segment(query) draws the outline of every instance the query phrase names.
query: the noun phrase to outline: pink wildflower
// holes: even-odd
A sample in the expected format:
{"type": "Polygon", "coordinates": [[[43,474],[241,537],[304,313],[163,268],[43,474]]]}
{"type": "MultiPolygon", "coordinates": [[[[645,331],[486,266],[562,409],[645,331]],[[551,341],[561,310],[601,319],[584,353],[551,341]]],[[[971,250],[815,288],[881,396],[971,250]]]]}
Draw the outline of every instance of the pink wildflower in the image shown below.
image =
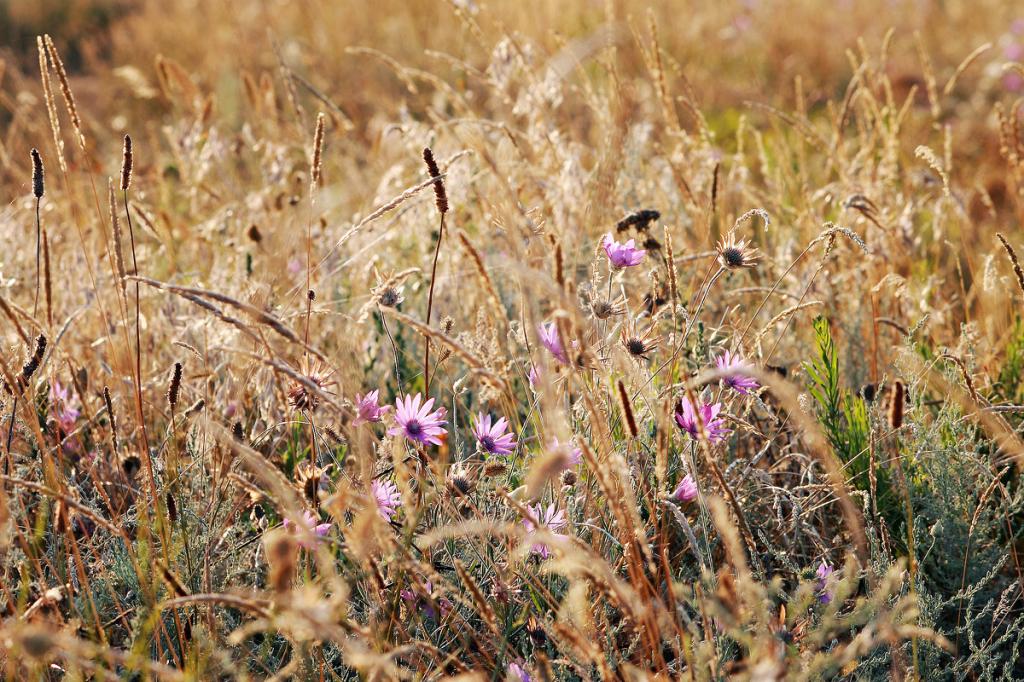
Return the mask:
{"type": "Polygon", "coordinates": [[[423,403],[422,394],[418,393],[414,396],[406,395],[404,399],[400,398],[396,401],[395,410],[396,425],[388,430],[388,435],[402,435],[410,441],[422,444],[430,443],[436,445],[442,445],[441,437],[448,433],[444,426],[445,408],[440,408],[431,414],[431,409],[434,403],[433,397],[423,403]]]}

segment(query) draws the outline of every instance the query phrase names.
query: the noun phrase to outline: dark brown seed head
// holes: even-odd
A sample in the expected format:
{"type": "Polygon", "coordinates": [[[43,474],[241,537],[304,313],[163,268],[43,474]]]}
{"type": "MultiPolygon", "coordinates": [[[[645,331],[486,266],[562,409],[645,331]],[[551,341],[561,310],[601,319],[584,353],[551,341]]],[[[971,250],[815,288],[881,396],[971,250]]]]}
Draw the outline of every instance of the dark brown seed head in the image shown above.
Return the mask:
{"type": "Polygon", "coordinates": [[[247,235],[249,239],[255,243],[259,244],[262,240],[262,235],[257,225],[254,223],[249,226],[247,231],[247,235]]]}
{"type": "Polygon", "coordinates": [[[561,473],[561,481],[564,486],[572,487],[576,484],[578,480],[578,476],[576,472],[572,469],[567,469],[561,473]]]}
{"type": "Polygon", "coordinates": [[[128,191],[131,181],[133,166],[133,154],[132,141],[129,135],[125,135],[124,140],[122,165],[121,174],[121,183],[120,187],[122,192],[128,191]]]}
{"type": "Polygon", "coordinates": [[[431,178],[435,178],[433,185],[435,195],[435,199],[438,210],[442,215],[448,212],[449,208],[444,182],[440,177],[441,173],[430,148],[426,147],[423,151],[423,158],[427,166],[431,178]]]}
{"type": "Polygon", "coordinates": [[[34,148],[30,151],[33,167],[32,179],[33,185],[33,194],[38,199],[43,197],[44,193],[44,171],[41,156],[38,150],[34,148]]]}
{"type": "Polygon", "coordinates": [[[903,423],[905,403],[905,388],[903,382],[897,381],[892,385],[890,392],[890,397],[888,409],[888,418],[890,427],[894,430],[899,429],[903,423]]]}
{"type": "Polygon", "coordinates": [[[233,426],[232,431],[233,436],[236,441],[240,443],[244,441],[244,435],[243,426],[241,421],[236,421],[233,426]]]}
{"type": "Polygon", "coordinates": [[[124,458],[121,463],[122,470],[129,479],[133,478],[137,474],[141,467],[141,463],[140,458],[134,455],[131,455],[124,458]]]}
{"type": "Polygon", "coordinates": [[[175,362],[172,372],[171,380],[167,392],[167,397],[168,403],[172,411],[176,406],[178,401],[182,375],[182,364],[179,362],[175,362]]]}
{"type": "Polygon", "coordinates": [[[165,497],[168,515],[172,523],[177,523],[178,515],[176,503],[173,495],[169,492],[167,492],[165,497]]]}
{"type": "Polygon", "coordinates": [[[616,226],[618,232],[623,232],[635,226],[638,231],[644,231],[648,229],[651,223],[660,218],[660,212],[652,209],[643,209],[628,215],[619,221],[616,226]]]}
{"type": "Polygon", "coordinates": [[[43,335],[39,335],[36,341],[36,345],[33,354],[25,363],[22,368],[21,380],[23,384],[27,384],[40,365],[47,346],[47,338],[43,335]]]}

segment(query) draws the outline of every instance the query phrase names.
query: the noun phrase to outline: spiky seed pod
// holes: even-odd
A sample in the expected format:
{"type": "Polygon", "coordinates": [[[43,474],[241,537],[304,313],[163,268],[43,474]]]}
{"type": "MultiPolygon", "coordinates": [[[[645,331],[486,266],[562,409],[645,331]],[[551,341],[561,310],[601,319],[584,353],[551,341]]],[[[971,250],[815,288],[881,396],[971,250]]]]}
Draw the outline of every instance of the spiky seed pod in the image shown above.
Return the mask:
{"type": "Polygon", "coordinates": [[[572,469],[566,469],[561,475],[561,481],[563,486],[572,487],[576,484],[578,480],[578,476],[576,472],[572,469]]]}
{"type": "Polygon", "coordinates": [[[33,166],[32,179],[34,196],[38,199],[42,198],[44,194],[44,169],[40,153],[36,148],[32,148],[30,152],[33,166]]]}
{"type": "Polygon", "coordinates": [[[131,136],[126,134],[124,138],[123,155],[121,173],[121,182],[120,187],[122,192],[127,192],[130,187],[132,177],[133,165],[133,150],[131,136]]]}
{"type": "Polygon", "coordinates": [[[905,403],[905,388],[903,382],[897,381],[891,386],[890,397],[888,408],[888,418],[891,429],[896,430],[900,428],[903,423],[905,403]]]}
{"type": "Polygon", "coordinates": [[[179,362],[175,362],[172,372],[172,374],[167,392],[167,399],[172,413],[178,402],[180,388],[182,377],[182,364],[179,362]]]}
{"type": "Polygon", "coordinates": [[[485,465],[482,472],[485,477],[494,477],[502,475],[507,469],[507,463],[497,460],[490,460],[485,465]]]}
{"type": "Polygon", "coordinates": [[[429,147],[425,147],[423,151],[423,158],[427,166],[431,178],[435,178],[433,186],[437,208],[442,215],[448,212],[449,208],[448,200],[444,183],[441,177],[441,173],[433,155],[432,151],[429,147]]]}
{"type": "Polygon", "coordinates": [[[452,497],[461,497],[469,495],[474,490],[474,484],[471,478],[463,470],[454,470],[449,477],[448,482],[448,486],[452,497]]]}
{"type": "Polygon", "coordinates": [[[240,443],[244,441],[244,435],[243,426],[241,421],[236,421],[232,428],[232,434],[235,441],[240,443]]]}

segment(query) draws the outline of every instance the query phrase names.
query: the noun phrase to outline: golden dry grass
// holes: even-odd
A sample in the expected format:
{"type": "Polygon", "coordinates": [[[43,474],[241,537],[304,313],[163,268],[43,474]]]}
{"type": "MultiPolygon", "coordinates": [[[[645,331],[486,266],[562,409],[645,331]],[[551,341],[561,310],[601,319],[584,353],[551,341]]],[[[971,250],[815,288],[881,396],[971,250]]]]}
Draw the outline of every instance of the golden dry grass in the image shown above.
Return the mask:
{"type": "Polygon", "coordinates": [[[1024,12],[1007,2],[585,2],[191,2],[51,1],[0,6],[0,231],[3,475],[0,490],[0,649],[8,678],[311,679],[639,679],[1022,678],[1019,539],[1024,330],[1020,321],[1024,154],[1024,12]],[[377,389],[382,404],[426,393],[447,411],[440,446],[391,434],[396,410],[368,423],[356,397],[377,389]],[[504,457],[474,430],[481,413],[506,418],[517,443],[504,457]],[[647,248],[641,264],[612,270],[601,243],[606,232],[647,248]],[[745,359],[739,372],[760,387],[745,393],[715,362],[727,349],[745,359]],[[688,423],[680,401],[720,406],[688,423]],[[693,495],[674,494],[687,475],[693,495]]]}

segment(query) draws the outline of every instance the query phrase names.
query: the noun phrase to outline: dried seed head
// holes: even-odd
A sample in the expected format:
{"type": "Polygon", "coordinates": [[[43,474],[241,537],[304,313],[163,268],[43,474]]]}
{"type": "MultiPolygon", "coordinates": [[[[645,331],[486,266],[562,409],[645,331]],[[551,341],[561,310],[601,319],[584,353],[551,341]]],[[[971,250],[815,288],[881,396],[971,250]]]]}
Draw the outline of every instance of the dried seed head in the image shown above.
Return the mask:
{"type": "Polygon", "coordinates": [[[396,307],[404,301],[403,291],[405,287],[400,287],[384,286],[374,293],[380,306],[392,308],[396,307]]]}
{"type": "Polygon", "coordinates": [[[572,487],[576,484],[578,480],[578,476],[574,469],[567,469],[561,473],[561,481],[563,486],[572,487]]]}
{"type": "Polygon", "coordinates": [[[624,314],[625,309],[621,299],[612,301],[606,300],[592,300],[590,304],[591,311],[595,318],[602,320],[608,319],[610,317],[624,314]]]}
{"type": "Polygon", "coordinates": [[[469,495],[474,489],[474,483],[467,473],[460,469],[453,470],[448,479],[448,487],[452,497],[463,497],[469,495]]]}
{"type": "Polygon", "coordinates": [[[266,536],[265,543],[266,554],[269,567],[269,583],[274,590],[281,593],[289,590],[294,576],[297,560],[298,546],[291,534],[281,529],[277,529],[266,536]]]}
{"type": "Polygon", "coordinates": [[[172,523],[176,523],[178,519],[178,514],[175,500],[171,492],[167,492],[165,497],[168,515],[172,523]]]}
{"type": "Polygon", "coordinates": [[[240,443],[244,442],[244,435],[243,426],[241,421],[236,421],[232,428],[232,434],[235,441],[240,443]]]}
{"type": "Polygon", "coordinates": [[[643,209],[628,215],[619,221],[616,226],[618,232],[622,232],[627,230],[631,227],[635,227],[638,231],[644,231],[648,229],[651,223],[660,218],[660,212],[652,209],[643,209]]]}
{"type": "Polygon", "coordinates": [[[133,154],[132,141],[129,135],[125,134],[124,141],[121,174],[121,181],[120,188],[122,192],[127,192],[130,187],[133,167],[133,154]]]}
{"type": "Polygon", "coordinates": [[[247,231],[247,235],[250,240],[257,244],[261,243],[262,239],[262,235],[257,225],[254,223],[249,226],[247,231]]]}
{"type": "Polygon", "coordinates": [[[315,189],[320,186],[322,178],[322,157],[324,134],[325,115],[321,112],[317,116],[314,140],[313,155],[311,165],[311,189],[315,189]]]}
{"type": "Polygon", "coordinates": [[[427,166],[431,178],[435,178],[433,184],[435,195],[435,200],[439,213],[444,214],[448,212],[449,208],[444,182],[441,178],[441,173],[430,148],[426,147],[423,151],[423,158],[427,166]]]}
{"type": "Polygon", "coordinates": [[[890,398],[888,408],[888,419],[890,427],[894,430],[899,429],[903,424],[905,401],[905,388],[903,382],[897,381],[892,385],[890,392],[890,398]]]}
{"type": "Polygon", "coordinates": [[[38,368],[43,358],[47,344],[47,338],[43,335],[39,335],[36,340],[36,345],[32,355],[24,364],[22,368],[21,381],[23,385],[27,385],[32,376],[38,368]]]}
{"type": "Polygon", "coordinates": [[[759,258],[759,251],[755,248],[749,247],[746,240],[737,240],[734,232],[730,231],[716,246],[719,264],[726,269],[752,268],[756,266],[759,258]]]}
{"type": "Polygon", "coordinates": [[[196,415],[204,409],[205,405],[205,400],[202,398],[200,398],[188,408],[185,412],[185,417],[190,419],[196,415]]]}
{"type": "Polygon", "coordinates": [[[139,471],[141,467],[141,463],[140,458],[134,455],[130,455],[121,460],[121,467],[127,478],[132,479],[139,471]]]}
{"type": "Polygon", "coordinates": [[[109,388],[104,385],[103,394],[104,400],[106,407],[110,428],[115,449],[117,441],[116,437],[117,431],[115,414],[113,408],[109,388]]]}
{"type": "Polygon", "coordinates": [[[30,153],[32,158],[33,170],[32,174],[33,192],[34,196],[38,199],[42,198],[44,194],[44,171],[41,157],[39,152],[36,148],[32,148],[30,153]]]}
{"type": "Polygon", "coordinates": [[[648,360],[648,354],[657,349],[660,344],[660,337],[655,335],[653,325],[640,332],[636,327],[635,322],[629,321],[623,328],[620,337],[623,348],[634,358],[648,360]]]}
{"type": "Polygon", "coordinates": [[[172,413],[178,402],[180,388],[182,376],[182,364],[179,362],[175,362],[167,392],[167,399],[172,413]]]}
{"type": "Polygon", "coordinates": [[[507,465],[505,462],[498,460],[490,460],[485,465],[482,472],[485,477],[494,477],[502,475],[507,469],[507,465]]]}
{"type": "Polygon", "coordinates": [[[620,378],[617,382],[618,395],[623,418],[628,428],[632,438],[638,437],[638,428],[633,411],[627,390],[623,382],[620,378]]]}

